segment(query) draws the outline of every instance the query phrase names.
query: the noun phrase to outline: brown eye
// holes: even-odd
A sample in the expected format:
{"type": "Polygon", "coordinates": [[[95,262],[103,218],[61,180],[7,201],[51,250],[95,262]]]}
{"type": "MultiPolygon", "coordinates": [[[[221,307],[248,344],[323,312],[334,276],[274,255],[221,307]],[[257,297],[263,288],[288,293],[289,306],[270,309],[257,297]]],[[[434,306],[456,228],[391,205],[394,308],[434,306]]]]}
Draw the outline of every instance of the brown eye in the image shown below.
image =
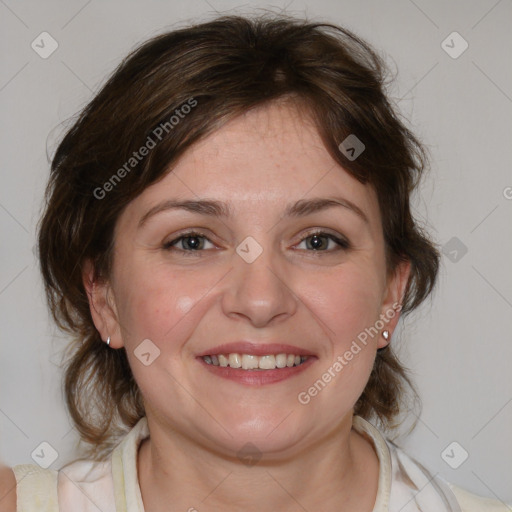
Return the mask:
{"type": "Polygon", "coordinates": [[[301,243],[306,242],[306,249],[310,249],[315,252],[333,252],[333,250],[346,249],[350,248],[348,241],[340,238],[330,233],[322,232],[315,232],[308,235],[302,239],[301,243]],[[332,243],[335,244],[334,248],[332,243]]]}
{"type": "Polygon", "coordinates": [[[205,236],[200,233],[194,232],[190,232],[181,235],[181,236],[170,241],[165,243],[163,246],[164,249],[170,251],[178,251],[186,253],[197,252],[201,252],[205,247],[205,243],[209,243],[213,246],[212,242],[205,236]]]}

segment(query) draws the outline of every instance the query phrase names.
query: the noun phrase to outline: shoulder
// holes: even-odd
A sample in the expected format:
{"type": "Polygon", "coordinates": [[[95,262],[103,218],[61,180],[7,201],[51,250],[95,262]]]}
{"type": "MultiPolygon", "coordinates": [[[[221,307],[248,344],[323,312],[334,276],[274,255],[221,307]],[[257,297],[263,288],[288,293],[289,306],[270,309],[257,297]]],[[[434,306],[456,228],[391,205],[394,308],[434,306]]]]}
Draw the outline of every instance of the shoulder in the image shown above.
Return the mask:
{"type": "Polygon", "coordinates": [[[378,456],[380,465],[379,488],[376,510],[405,510],[446,512],[450,511],[465,512],[512,512],[512,506],[499,500],[481,497],[451,483],[437,473],[432,472],[391,440],[387,439],[378,429],[362,417],[354,416],[354,425],[356,430],[367,433],[371,438],[378,456]]]}
{"type": "Polygon", "coordinates": [[[11,468],[15,478],[15,489],[17,505],[17,509],[12,509],[11,512],[15,510],[22,510],[25,512],[58,512],[57,483],[58,470],[46,469],[34,464],[21,464],[11,468]]]}
{"type": "Polygon", "coordinates": [[[462,488],[448,482],[448,485],[455,496],[462,512],[509,512],[510,508],[506,504],[494,499],[486,498],[476,495],[462,488]]]}
{"type": "Polygon", "coordinates": [[[102,505],[101,510],[105,512],[112,510],[116,510],[112,465],[110,460],[102,461],[79,459],[68,464],[61,468],[59,472],[58,486],[59,496],[59,503],[64,510],[75,510],[97,512],[97,508],[94,504],[98,500],[102,505]]]}
{"type": "Polygon", "coordinates": [[[76,460],[66,465],[59,470],[45,469],[33,464],[23,464],[1,470],[0,477],[0,495],[8,493],[5,499],[0,501],[0,512],[15,512],[19,510],[26,512],[56,512],[61,508],[65,510],[79,510],[83,512],[96,511],[95,498],[100,499],[108,507],[102,510],[115,510],[112,481],[111,466],[109,462],[98,462],[90,460],[76,460]]]}
{"type": "Polygon", "coordinates": [[[453,484],[437,473],[430,471],[418,461],[391,442],[389,444],[392,455],[393,465],[393,484],[390,495],[396,499],[400,494],[410,500],[414,499],[420,510],[452,511],[465,512],[510,512],[511,508],[499,500],[482,497],[453,484]]]}
{"type": "Polygon", "coordinates": [[[13,470],[8,467],[0,467],[0,512],[15,512],[17,507],[16,484],[16,478],[13,470]]]}

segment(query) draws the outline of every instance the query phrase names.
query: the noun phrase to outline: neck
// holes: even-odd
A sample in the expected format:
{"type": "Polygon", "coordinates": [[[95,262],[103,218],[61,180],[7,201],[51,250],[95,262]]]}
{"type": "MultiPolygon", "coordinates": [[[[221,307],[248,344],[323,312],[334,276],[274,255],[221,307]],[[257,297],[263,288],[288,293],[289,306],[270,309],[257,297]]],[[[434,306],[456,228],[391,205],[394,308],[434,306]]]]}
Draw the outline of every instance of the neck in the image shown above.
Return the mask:
{"type": "Polygon", "coordinates": [[[174,432],[170,434],[151,424],[151,437],[143,441],[140,447],[137,461],[140,486],[145,509],[154,512],[176,510],[205,512],[217,510],[229,511],[240,510],[251,512],[266,510],[279,510],[283,512],[311,510],[333,511],[350,510],[363,512],[372,510],[376,499],[379,469],[378,460],[371,442],[351,428],[352,420],[351,415],[319,443],[291,456],[270,460],[262,459],[253,465],[247,465],[237,459],[228,459],[201,447],[195,442],[174,432]]]}

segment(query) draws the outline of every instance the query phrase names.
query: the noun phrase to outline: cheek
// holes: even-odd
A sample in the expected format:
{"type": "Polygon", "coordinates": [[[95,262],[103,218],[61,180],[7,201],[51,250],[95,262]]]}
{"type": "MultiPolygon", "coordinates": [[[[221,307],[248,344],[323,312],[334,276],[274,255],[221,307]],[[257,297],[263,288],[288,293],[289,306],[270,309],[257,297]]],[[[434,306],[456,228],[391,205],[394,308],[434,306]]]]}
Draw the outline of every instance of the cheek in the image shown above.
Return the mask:
{"type": "Polygon", "coordinates": [[[119,295],[122,299],[122,304],[118,311],[123,342],[132,371],[145,399],[154,405],[162,399],[161,391],[165,389],[170,390],[165,399],[158,407],[164,409],[171,404],[175,407],[185,407],[187,398],[183,396],[176,381],[184,381],[183,348],[194,332],[208,302],[205,295],[215,282],[209,283],[210,279],[192,279],[184,273],[176,273],[154,267],[152,272],[132,272],[133,278],[129,279],[125,276],[123,288],[119,290],[119,295]],[[146,366],[140,355],[148,351],[154,359],[146,366]],[[152,344],[142,345],[143,340],[150,340],[152,344]],[[177,380],[168,377],[171,373],[177,380]]]}
{"type": "Polygon", "coordinates": [[[314,284],[310,283],[303,288],[303,297],[308,297],[310,307],[321,324],[325,325],[329,328],[324,330],[330,341],[330,346],[326,353],[327,357],[322,361],[306,387],[302,388],[297,397],[300,404],[310,408],[311,413],[316,419],[319,429],[338,424],[341,418],[354,406],[366,387],[374,364],[377,337],[368,335],[369,328],[374,325],[380,314],[381,278],[377,266],[348,264],[329,274],[317,275],[314,284]]]}
{"type": "Polygon", "coordinates": [[[314,313],[322,322],[333,345],[333,350],[337,355],[356,338],[361,332],[373,325],[379,316],[381,291],[378,284],[380,280],[378,273],[371,268],[352,265],[348,265],[331,273],[318,274],[314,281],[309,281],[303,285],[302,296],[306,298],[310,307],[314,313]]]}
{"type": "Polygon", "coordinates": [[[304,403],[304,399],[310,400],[316,416],[322,419],[321,424],[337,424],[340,417],[354,405],[363,392],[368,381],[374,364],[377,339],[371,328],[379,318],[380,310],[380,290],[378,286],[379,273],[349,265],[331,275],[319,276],[315,284],[303,290],[303,296],[308,297],[310,306],[321,324],[327,327],[324,331],[330,341],[326,359],[320,365],[309,386],[303,389],[299,399],[300,403],[304,403]]]}
{"type": "Polygon", "coordinates": [[[206,301],[205,296],[218,280],[213,274],[184,269],[179,271],[172,270],[166,265],[148,265],[142,264],[128,266],[119,275],[118,282],[122,284],[117,292],[121,304],[118,310],[119,318],[123,332],[123,340],[126,345],[133,347],[142,340],[147,338],[154,342],[161,350],[180,346],[188,337],[197,321],[197,316],[202,308],[197,306],[206,301]],[[166,347],[165,340],[176,340],[170,347],[166,347]]]}

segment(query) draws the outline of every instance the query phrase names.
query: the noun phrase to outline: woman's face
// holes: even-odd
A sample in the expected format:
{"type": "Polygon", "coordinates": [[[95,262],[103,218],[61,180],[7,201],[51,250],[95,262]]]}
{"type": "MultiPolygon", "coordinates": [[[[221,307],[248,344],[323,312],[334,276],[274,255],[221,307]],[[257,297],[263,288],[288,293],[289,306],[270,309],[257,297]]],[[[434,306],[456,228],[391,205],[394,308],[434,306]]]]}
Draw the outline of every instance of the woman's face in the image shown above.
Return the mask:
{"type": "Polygon", "coordinates": [[[249,441],[268,454],[298,450],[328,435],[349,417],[370,376],[377,348],[387,343],[370,329],[385,317],[391,332],[399,315],[389,313],[400,299],[405,279],[403,272],[387,280],[382,225],[375,191],[354,179],[330,157],[313,125],[290,106],[272,104],[235,119],[188,151],[170,173],[131,202],[120,217],[116,227],[113,271],[106,291],[111,300],[92,312],[102,336],[111,335],[113,349],[124,346],[134,375],[144,397],[148,418],[205,446],[231,455],[249,441]],[[295,363],[293,356],[309,356],[300,366],[269,369],[230,368],[239,364],[271,366],[295,363]],[[328,207],[312,202],[321,199],[334,201],[328,207]],[[174,202],[190,202],[190,208],[173,207],[174,202]]]}

